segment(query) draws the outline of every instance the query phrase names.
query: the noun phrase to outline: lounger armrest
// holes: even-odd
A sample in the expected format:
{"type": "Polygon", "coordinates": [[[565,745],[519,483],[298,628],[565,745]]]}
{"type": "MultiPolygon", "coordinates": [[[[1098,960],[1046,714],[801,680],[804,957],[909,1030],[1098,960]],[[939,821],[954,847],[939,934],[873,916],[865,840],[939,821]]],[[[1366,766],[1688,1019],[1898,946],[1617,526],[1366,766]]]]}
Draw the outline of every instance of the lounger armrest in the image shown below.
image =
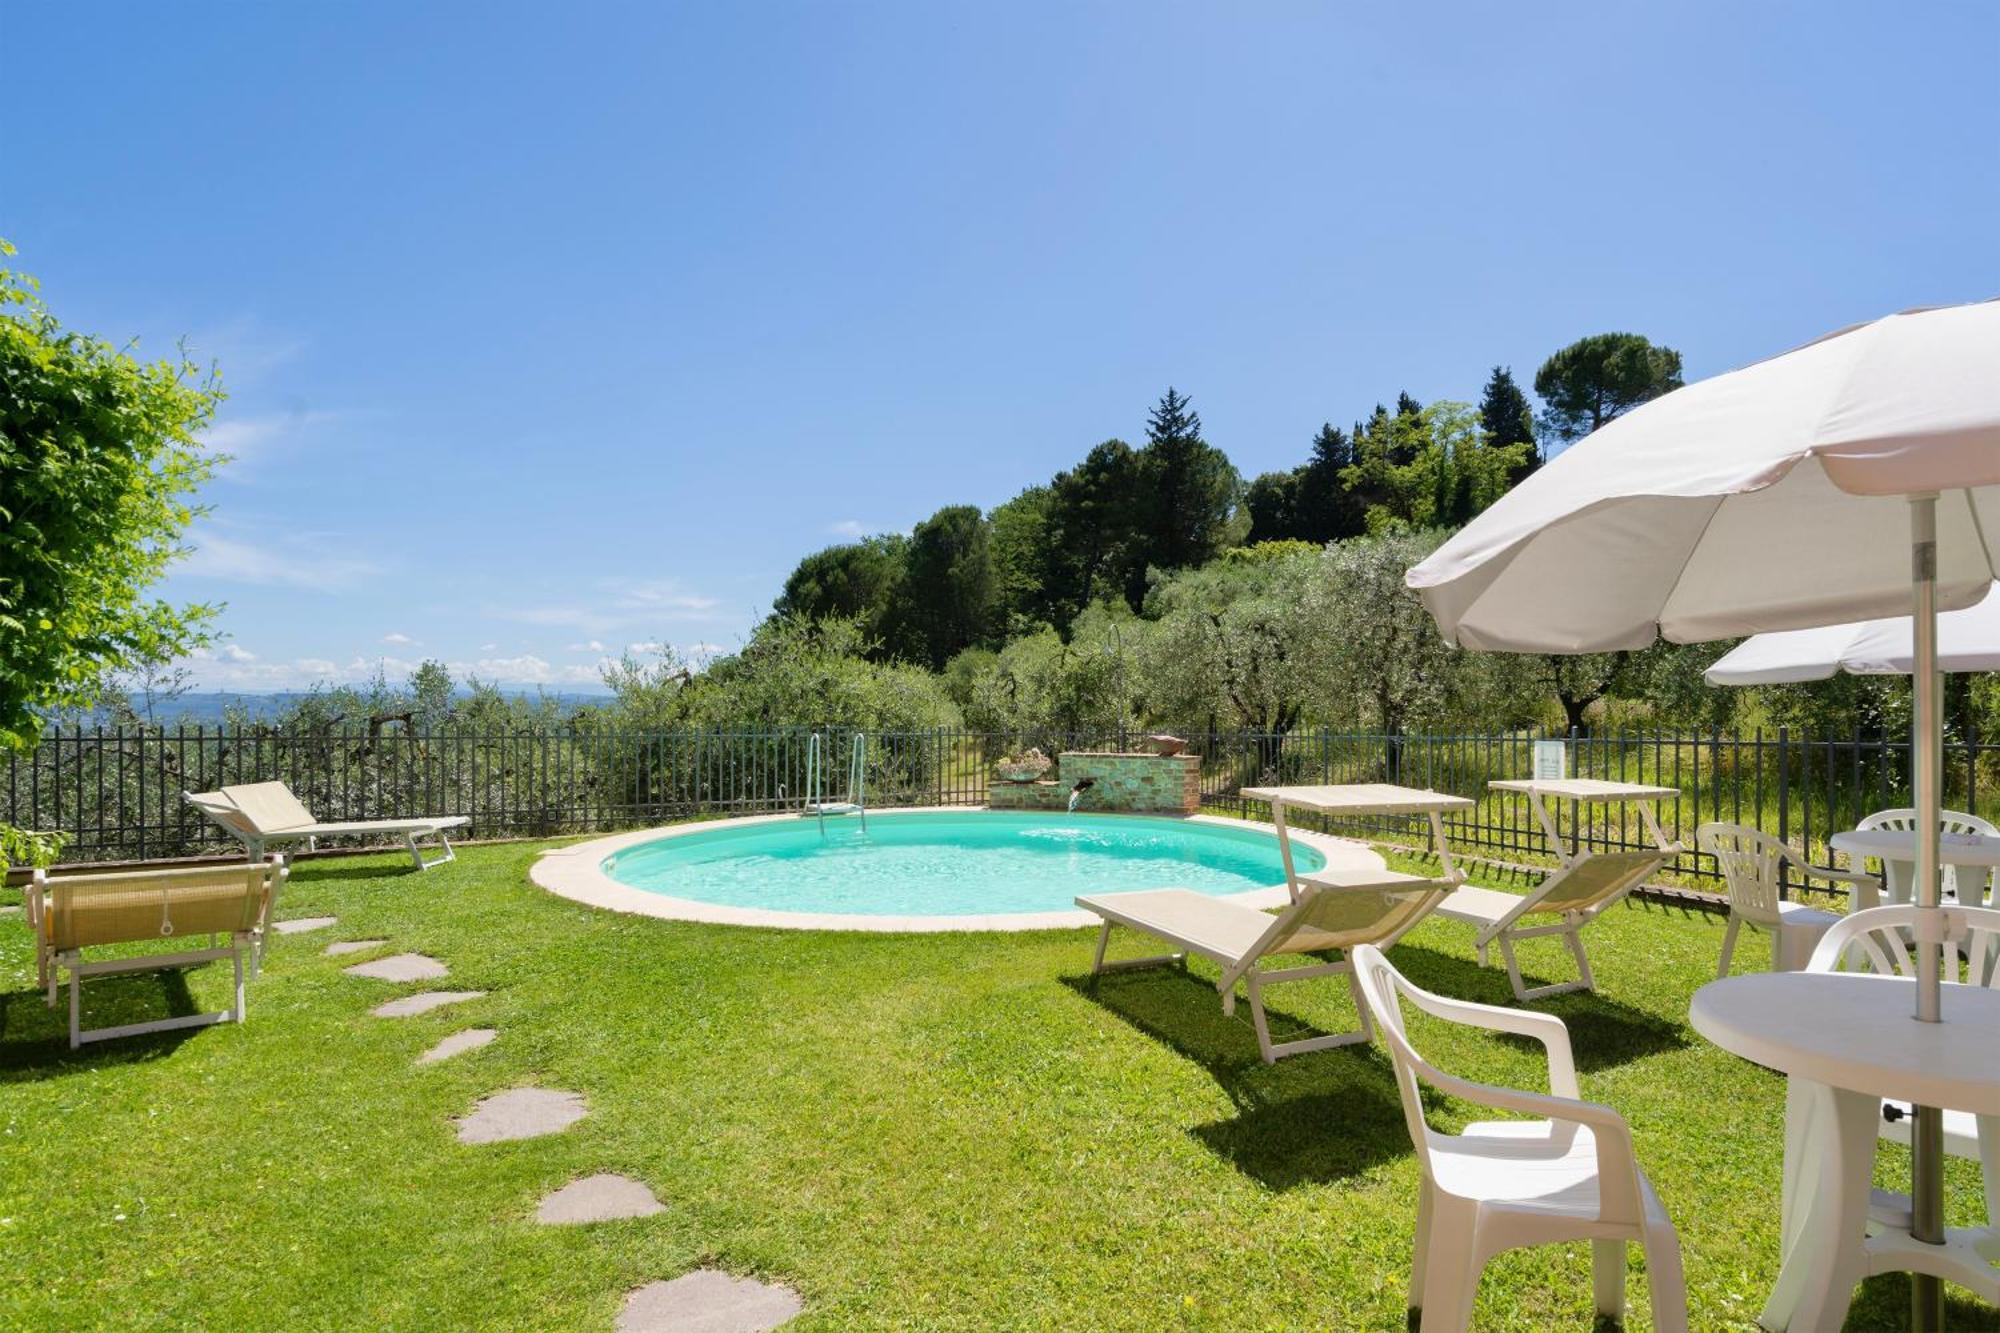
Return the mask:
{"type": "Polygon", "coordinates": [[[1534,1011],[1459,1000],[1412,988],[1400,989],[1405,1000],[1429,1015],[1459,1024],[1536,1039],[1545,1047],[1551,1093],[1554,1097],[1575,1099],[1581,1096],[1568,1029],[1559,1017],[1534,1011]]]}

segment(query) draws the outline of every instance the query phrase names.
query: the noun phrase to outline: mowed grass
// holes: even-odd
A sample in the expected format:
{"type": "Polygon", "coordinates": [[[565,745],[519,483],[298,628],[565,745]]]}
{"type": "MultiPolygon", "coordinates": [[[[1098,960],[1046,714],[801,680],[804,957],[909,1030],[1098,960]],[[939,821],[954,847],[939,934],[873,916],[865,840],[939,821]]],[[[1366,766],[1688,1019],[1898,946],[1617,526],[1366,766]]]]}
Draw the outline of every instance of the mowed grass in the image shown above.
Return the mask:
{"type": "MultiPolygon", "coordinates": [[[[609,1328],[628,1289],[706,1264],[790,1283],[807,1303],[798,1327],[1402,1328],[1418,1174],[1385,1056],[1357,1047],[1261,1065],[1246,1017],[1223,1018],[1205,966],[1086,979],[1092,932],[894,936],[737,930],[624,917],[555,899],[527,881],[536,846],[467,848],[456,863],[418,876],[393,857],[303,863],[286,889],[280,916],[338,915],[332,930],[273,939],[244,1024],[66,1050],[58,1012],[43,1008],[19,915],[0,919],[0,1321],[7,1327],[609,1328]],[[371,1006],[416,989],[344,976],[327,942],[376,936],[449,963],[447,987],[491,994],[414,1019],[375,1019],[371,1006]],[[579,1091],[591,1113],[566,1133],[508,1145],[460,1146],[452,1122],[484,1095],[523,1084],[579,1091]],[[644,1179],[666,1206],[650,1218],[577,1227],[537,1226],[536,1202],[569,1180],[601,1170],[644,1179]],[[446,1033],[477,1024],[500,1029],[496,1044],[430,1067],[411,1062],[446,1033]]],[[[1604,994],[1543,1002],[1571,1025],[1586,1094],[1622,1109],[1683,1237],[1695,1327],[1747,1327],[1776,1273],[1782,1082],[1708,1045],[1684,1024],[1688,997],[1713,972],[1719,920],[1638,903],[1612,912],[1589,936],[1604,994]]],[[[1587,1251],[1573,1246],[1503,1255],[1485,1272],[1477,1328],[1592,1328],[1587,1251]]],[[[1473,965],[1468,929],[1433,921],[1393,955],[1420,984],[1457,996],[1506,1003],[1505,975],[1473,965]]],[[[91,1021],[121,1021],[225,1002],[226,968],[94,983],[91,1021]]],[[[1425,1025],[1412,1030],[1437,1063],[1480,1080],[1539,1086],[1539,1048],[1425,1025]]],[[[1340,981],[1277,988],[1278,1027],[1347,1029],[1354,1017],[1340,981]]],[[[1867,1284],[1849,1328],[1904,1327],[1908,1284],[1893,1276],[1867,1284]]],[[[1952,1220],[1978,1215],[1976,1172],[1952,1163],[1952,1220]]],[[[1993,1316],[1954,1294],[1952,1328],[1996,1327],[1993,1316]]],[[[1637,1247],[1631,1249],[1633,1327],[1650,1327],[1637,1247]]],[[[1560,974],[1554,948],[1530,953],[1530,972],[1560,974]]],[[[1879,1174],[1895,1184],[1908,1159],[1885,1147],[1879,1174]]],[[[1460,1124],[1469,1108],[1440,1099],[1433,1122],[1460,1124]]]]}

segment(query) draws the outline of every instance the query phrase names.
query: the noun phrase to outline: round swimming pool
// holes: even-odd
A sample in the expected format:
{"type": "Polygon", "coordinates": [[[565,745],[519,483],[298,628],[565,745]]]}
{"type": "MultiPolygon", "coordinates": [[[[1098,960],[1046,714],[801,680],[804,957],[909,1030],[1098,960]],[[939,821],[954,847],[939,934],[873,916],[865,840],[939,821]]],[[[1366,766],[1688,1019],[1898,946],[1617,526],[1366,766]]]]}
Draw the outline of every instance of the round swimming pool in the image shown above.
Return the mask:
{"type": "MultiPolygon", "coordinates": [[[[1078,895],[1176,885],[1222,896],[1268,888],[1286,881],[1279,845],[1268,829],[1209,821],[1137,816],[976,811],[870,813],[864,830],[856,817],[778,818],[693,826],[627,843],[601,857],[596,869],[620,886],[697,903],[774,912],[910,917],[963,917],[1064,912],[1078,895]]],[[[1295,839],[1294,863],[1301,874],[1323,869],[1327,858],[1314,847],[1295,839]]]]}

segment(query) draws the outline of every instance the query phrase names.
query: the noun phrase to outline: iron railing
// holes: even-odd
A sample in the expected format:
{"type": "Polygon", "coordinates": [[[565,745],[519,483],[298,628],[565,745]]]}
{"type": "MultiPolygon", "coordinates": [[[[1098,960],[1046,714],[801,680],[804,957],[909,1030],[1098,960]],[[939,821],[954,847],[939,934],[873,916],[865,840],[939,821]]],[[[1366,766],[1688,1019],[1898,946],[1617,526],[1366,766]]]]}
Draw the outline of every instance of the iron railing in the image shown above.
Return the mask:
{"type": "MultiPolygon", "coordinates": [[[[748,731],[642,731],[590,725],[543,730],[414,729],[395,724],[380,729],[291,731],[262,726],[184,729],[50,727],[35,750],[6,758],[0,822],[68,835],[64,860],[153,859],[221,851],[227,840],[181,800],[181,792],[268,779],[282,780],[323,821],[464,813],[470,837],[548,836],[635,827],[707,813],[753,813],[795,808],[804,801],[810,727],[748,731]]],[[[1680,734],[1601,733],[1570,738],[1572,774],[1656,784],[1679,793],[1657,808],[1664,829],[1692,850],[1697,824],[1722,819],[1764,828],[1823,865],[1827,838],[1873,810],[1909,804],[1909,745],[1902,739],[1800,737],[1783,728],[1768,732],[1680,734]]],[[[1455,846],[1500,859],[1536,860],[1545,849],[1526,798],[1489,791],[1489,780],[1528,775],[1535,733],[1387,735],[1307,729],[1281,734],[1197,730],[1204,806],[1229,813],[1261,814],[1237,793],[1259,784],[1388,781],[1475,797],[1480,805],[1446,820],[1455,846]]],[[[1127,748],[1124,730],[1025,734],[942,729],[868,733],[868,801],[871,806],[984,804],[997,759],[1035,743],[1045,750],[1127,748]]],[[[2000,749],[1973,738],[1946,746],[1945,805],[1992,818],[2000,815],[2000,749]]],[[[1646,845],[1636,808],[1585,804],[1556,811],[1563,833],[1592,849],[1646,845]]],[[[1421,823],[1383,818],[1321,822],[1330,831],[1421,842],[1421,823]]],[[[1683,875],[1712,878],[1713,864],[1689,849],[1673,867],[1683,875]]],[[[843,754],[851,731],[825,727],[830,753],[843,754]]]]}

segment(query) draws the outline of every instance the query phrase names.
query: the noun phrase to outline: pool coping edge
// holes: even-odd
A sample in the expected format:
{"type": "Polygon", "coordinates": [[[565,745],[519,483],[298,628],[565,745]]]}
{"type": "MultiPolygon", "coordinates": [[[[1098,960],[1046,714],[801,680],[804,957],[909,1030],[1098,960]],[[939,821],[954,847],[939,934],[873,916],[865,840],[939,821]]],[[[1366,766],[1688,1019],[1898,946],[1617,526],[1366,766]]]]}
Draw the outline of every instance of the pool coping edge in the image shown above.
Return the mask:
{"type": "MultiPolygon", "coordinates": [[[[786,911],[714,904],[641,890],[615,881],[599,868],[606,857],[630,846],[722,827],[799,821],[797,812],[698,820],[627,832],[543,851],[530,868],[530,878],[538,887],[574,902],[623,913],[677,921],[764,928],[887,933],[1002,932],[1077,928],[1101,924],[1101,917],[1081,909],[1045,912],[966,915],[888,915],[786,911]]],[[[1320,852],[1332,864],[1367,859],[1382,867],[1381,855],[1366,843],[1294,828],[1288,830],[1294,842],[1320,852]]],[[[1202,814],[1079,812],[1081,818],[1159,818],[1275,834],[1275,827],[1267,823],[1202,814]]],[[[1257,908],[1278,907],[1289,899],[1283,883],[1218,898],[1257,908]]],[[[885,807],[868,813],[883,815],[944,815],[989,811],[987,806],[931,806],[927,807],[885,807]]]]}

